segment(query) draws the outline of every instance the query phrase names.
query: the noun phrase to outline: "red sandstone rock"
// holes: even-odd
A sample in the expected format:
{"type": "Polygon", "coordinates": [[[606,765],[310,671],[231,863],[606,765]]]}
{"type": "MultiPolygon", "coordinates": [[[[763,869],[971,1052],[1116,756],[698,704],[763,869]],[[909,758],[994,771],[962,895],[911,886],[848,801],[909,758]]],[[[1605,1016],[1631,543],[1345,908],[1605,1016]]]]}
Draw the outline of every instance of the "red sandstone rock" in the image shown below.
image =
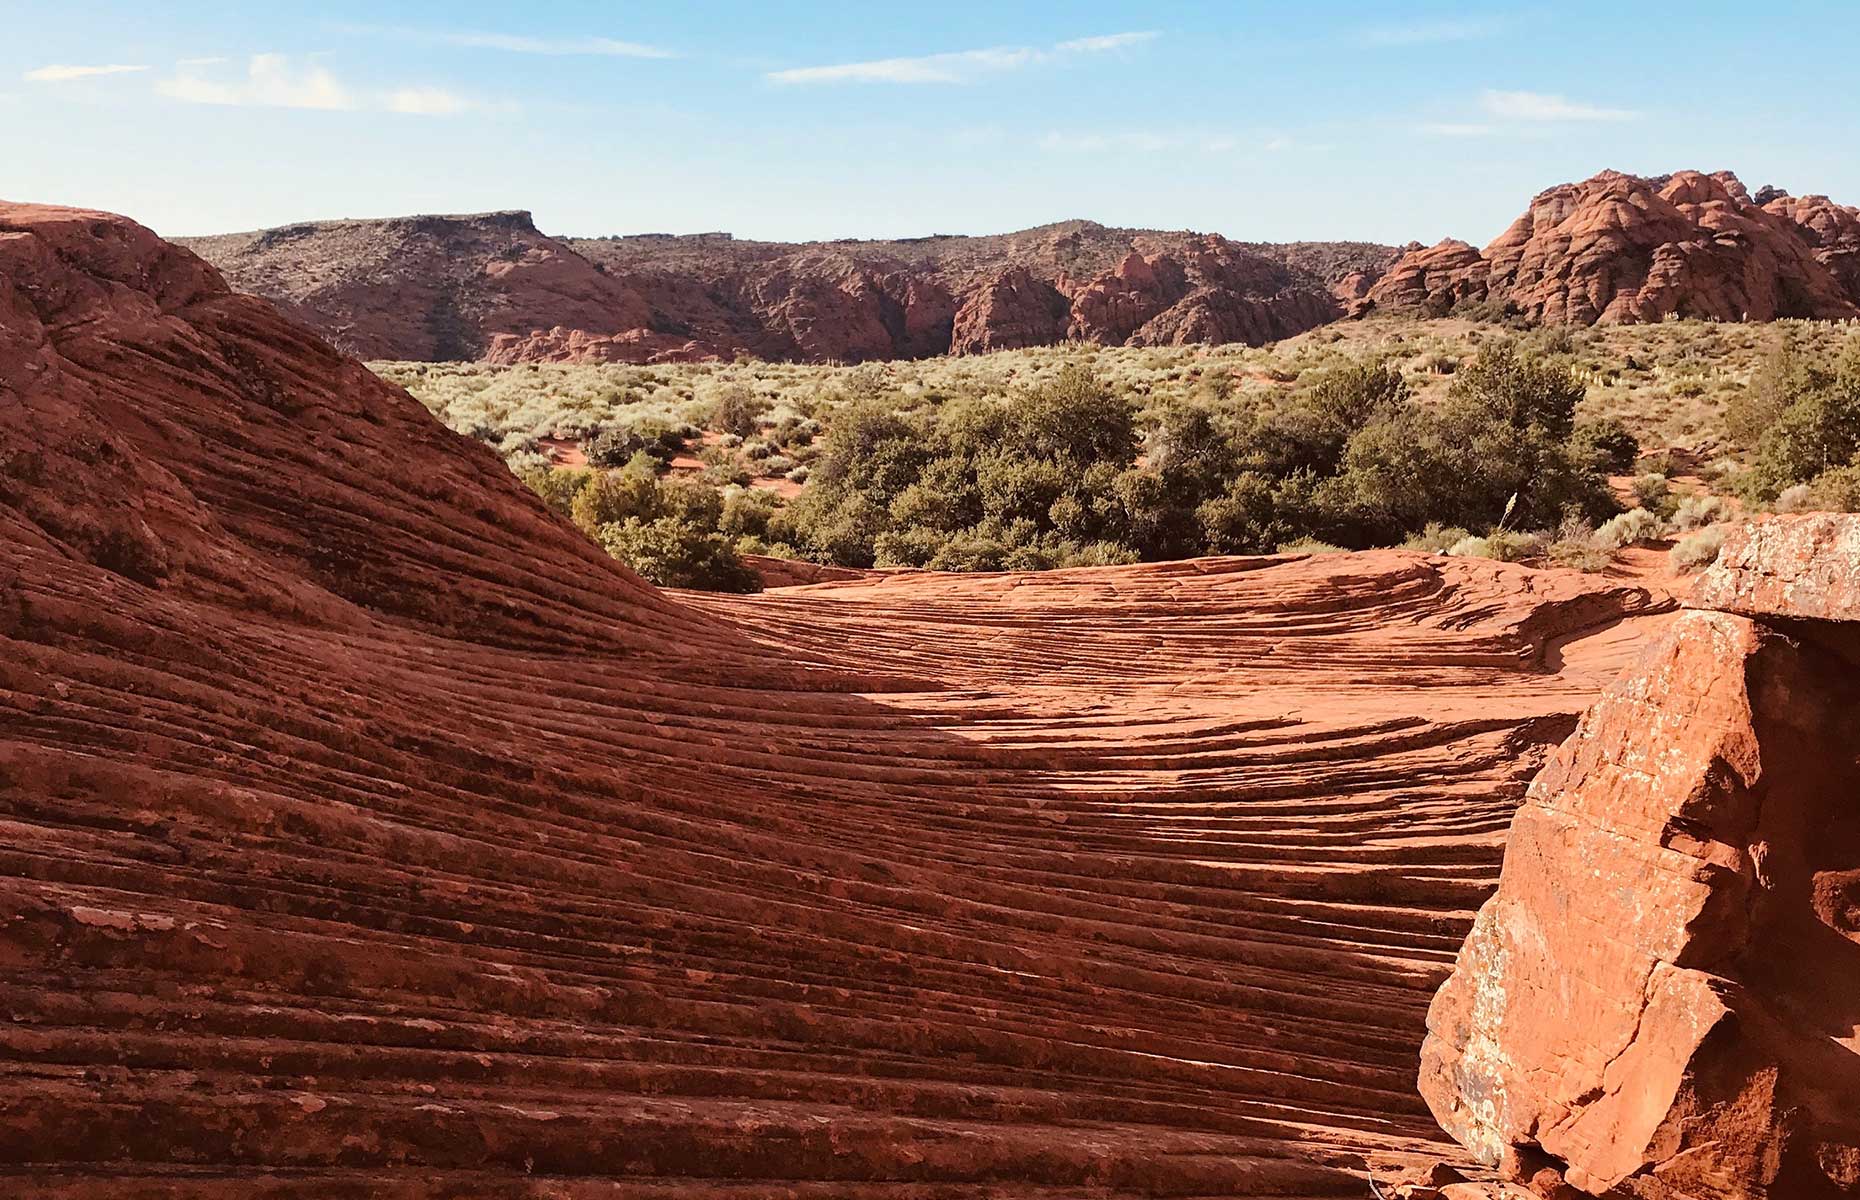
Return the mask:
{"type": "MultiPolygon", "coordinates": [[[[1445,1129],[1485,1160],[1523,1171],[1538,1153],[1550,1155],[1569,1183],[1587,1192],[1662,1200],[1813,1200],[1860,1191],[1860,902],[1860,758],[1860,672],[1834,648],[1737,615],[1689,613],[1603,696],[1538,777],[1512,825],[1499,891],[1482,909],[1453,974],[1432,1005],[1420,1088],[1445,1129]]],[[[1852,599],[1812,595],[1818,581],[1849,584],[1858,518],[1832,519],[1771,521],[1747,533],[1701,599],[1761,613],[1838,618],[1852,599]]]]}
{"type": "Polygon", "coordinates": [[[1049,283],[1035,278],[1027,268],[1016,266],[988,280],[968,295],[955,315],[950,351],[959,355],[1053,344],[1063,338],[1070,306],[1066,298],[1049,283]]]}
{"type": "Polygon", "coordinates": [[[254,233],[192,239],[187,243],[238,282],[239,289],[276,300],[289,314],[321,330],[342,349],[362,357],[436,360],[478,358],[499,333],[521,338],[556,327],[608,334],[650,326],[652,309],[638,292],[605,274],[583,256],[536,231],[528,213],[506,212],[456,217],[416,217],[377,221],[313,222],[254,233]]]}
{"type": "Polygon", "coordinates": [[[319,224],[189,241],[241,288],[276,300],[348,349],[373,357],[485,356],[495,361],[668,361],[751,353],[777,359],[860,361],[1051,344],[1077,325],[1076,336],[1105,342],[1260,341],[1296,333],[1342,314],[1334,290],[1361,291],[1395,255],[1391,248],[1352,243],[1241,245],[1197,234],[1111,229],[1081,221],[996,237],[790,244],[739,242],[725,235],[552,240],[536,232],[524,213],[319,224]],[[1122,301],[1088,299],[1076,314],[1062,293],[1118,291],[1117,264],[1132,257],[1153,260],[1173,281],[1122,301]]]}
{"type": "Polygon", "coordinates": [[[1447,239],[1431,247],[1410,251],[1394,264],[1369,291],[1368,298],[1379,308],[1422,308],[1438,316],[1462,301],[1483,299],[1487,291],[1489,266],[1478,250],[1463,241],[1447,239]]]}
{"type": "Polygon", "coordinates": [[[1790,220],[1812,248],[1815,256],[1832,274],[1850,298],[1860,300],[1860,208],[1835,204],[1827,196],[1815,195],[1799,198],[1783,195],[1772,198],[1763,206],[1768,212],[1790,220]]]}
{"type": "Polygon", "coordinates": [[[1371,294],[1378,306],[1418,306],[1441,312],[1463,299],[1488,299],[1545,322],[1578,324],[1651,322],[1674,316],[1732,321],[1802,317],[1846,320],[1860,314],[1860,297],[1817,254],[1795,219],[1757,205],[1732,175],[1683,172],[1657,180],[1606,171],[1581,183],[1560,185],[1536,196],[1529,210],[1473,260],[1458,242],[1408,254],[1390,268],[1371,294]]]}
{"type": "Polygon", "coordinates": [[[120,218],[66,210],[0,207],[0,1002],[0,1164],[15,1195],[375,1200],[471,1196],[867,1197],[1208,1195],[1362,1197],[1366,1154],[1452,1156],[1412,1089],[1423,1011],[1496,873],[1500,837],[1528,779],[1660,604],[1643,590],[1569,573],[1399,553],[1206,561],[1019,576],[892,575],[733,597],[660,594],[608,559],[517,484],[495,457],[259,300],[229,293],[211,268],[120,218]]]}
{"type": "Polygon", "coordinates": [[[1740,525],[1729,536],[1715,563],[1695,584],[1690,603],[1697,607],[1717,609],[1756,618],[1799,618],[1860,624],[1860,519],[1844,514],[1809,514],[1766,519],[1740,525]]]}

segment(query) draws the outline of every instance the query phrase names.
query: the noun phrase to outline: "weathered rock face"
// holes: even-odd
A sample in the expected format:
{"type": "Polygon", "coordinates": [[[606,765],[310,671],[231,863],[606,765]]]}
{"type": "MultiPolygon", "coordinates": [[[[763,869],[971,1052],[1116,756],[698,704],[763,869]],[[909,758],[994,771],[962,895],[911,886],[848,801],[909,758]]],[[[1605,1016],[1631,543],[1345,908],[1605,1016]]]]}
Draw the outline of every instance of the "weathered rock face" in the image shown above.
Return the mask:
{"type": "Polygon", "coordinates": [[[1133,251],[1113,270],[1072,292],[1068,337],[1101,344],[1164,345],[1239,342],[1259,344],[1287,337],[1339,318],[1345,311],[1333,295],[1308,288],[1291,270],[1217,237],[1209,237],[1177,254],[1141,255],[1133,251]]]}
{"type": "Polygon", "coordinates": [[[1498,893],[1482,908],[1451,977],[1433,1002],[1420,1089],[1444,1127],[1478,1156],[1523,1176],[1547,1160],[1583,1192],[1661,1200],[1804,1200],[1860,1193],[1860,700],[1860,660],[1844,657],[1857,643],[1822,636],[1858,614],[1851,585],[1860,547],[1860,518],[1777,519],[1747,528],[1697,594],[1757,617],[1702,611],[1686,614],[1608,691],[1539,775],[1512,825],[1498,893]]]}
{"type": "Polygon", "coordinates": [[[1413,249],[1395,263],[1366,294],[1377,307],[1417,308],[1439,316],[1460,302],[1484,299],[1487,291],[1490,268],[1481,252],[1466,242],[1448,238],[1431,247],[1413,249]]]}
{"type": "Polygon", "coordinates": [[[1684,172],[1654,180],[1607,171],[1581,183],[1560,185],[1536,196],[1527,212],[1474,259],[1462,243],[1448,243],[1409,254],[1392,266],[1370,294],[1377,305],[1444,311],[1461,300],[1491,300],[1543,322],[1577,324],[1654,322],[1672,316],[1732,321],[1801,317],[1842,319],[1860,315],[1860,291],[1830,266],[1837,252],[1820,255],[1811,233],[1815,217],[1786,215],[1779,201],[1759,207],[1733,175],[1684,172]]]}
{"type": "Polygon", "coordinates": [[[996,237],[800,244],[740,242],[725,235],[552,240],[536,232],[525,213],[320,223],[187,242],[243,289],[275,300],[353,353],[393,358],[484,357],[494,361],[679,361],[754,353],[771,359],[865,361],[1051,344],[1068,336],[1099,342],[1260,341],[1292,334],[1338,317],[1396,255],[1392,248],[1353,243],[1239,244],[1197,234],[1111,229],[1080,221],[996,237]]]}
{"type": "Polygon", "coordinates": [[[1798,198],[1778,194],[1769,198],[1764,207],[1767,212],[1789,219],[1812,247],[1816,259],[1828,269],[1850,298],[1860,299],[1860,209],[1836,204],[1826,196],[1814,195],[1798,198]]]}
{"type": "Polygon", "coordinates": [[[865,578],[739,598],[661,594],[610,560],[517,484],[497,459],[258,299],[229,293],[211,269],[118,217],[0,207],[0,1141],[0,1171],[20,1196],[300,1200],[664,1196],[701,1200],[1200,1195],[1363,1197],[1365,1154],[1451,1155],[1412,1087],[1424,1010],[1496,873],[1501,834],[1531,774],[1621,662],[1634,628],[1665,620],[1646,591],[1585,576],[1399,553],[1205,561],[1029,576],[865,578]]]}
{"type": "Polygon", "coordinates": [[[527,212],[506,212],[466,216],[427,216],[387,220],[314,222],[253,233],[191,239],[184,243],[218,267],[241,290],[273,300],[294,317],[324,333],[342,349],[365,358],[452,360],[480,358],[500,334],[520,339],[555,327],[603,334],[648,327],[652,310],[641,294],[605,274],[583,256],[536,230],[527,212]]]}
{"type": "Polygon", "coordinates": [[[1026,267],[1015,267],[987,280],[969,294],[954,317],[950,353],[969,354],[1054,344],[1063,339],[1071,304],[1051,283],[1036,278],[1026,267]]]}

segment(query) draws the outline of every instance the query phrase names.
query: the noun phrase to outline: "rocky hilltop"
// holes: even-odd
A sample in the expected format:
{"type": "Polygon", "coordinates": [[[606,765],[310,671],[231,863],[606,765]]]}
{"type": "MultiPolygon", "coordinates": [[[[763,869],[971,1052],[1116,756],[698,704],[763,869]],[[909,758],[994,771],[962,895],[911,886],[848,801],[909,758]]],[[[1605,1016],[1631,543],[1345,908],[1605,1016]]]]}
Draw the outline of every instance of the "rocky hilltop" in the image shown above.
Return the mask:
{"type": "Polygon", "coordinates": [[[64,1197],[788,1196],[1297,1196],[1360,1200],[1366,1162],[1472,1162],[1441,1134],[1413,1086],[1427,1004],[1497,877],[1502,836],[1534,772],[1632,652],[1670,618],[1661,598],[1627,582],[1406,553],[1217,560],[1019,576],[862,578],[737,597],[661,593],[610,561],[521,487],[497,459],[264,301],[232,292],[209,265],[117,216],[0,206],[0,825],[0,1164],[15,1195],[64,1197]]]}
{"type": "Polygon", "coordinates": [[[1798,199],[1768,188],[1752,196],[1730,172],[1708,175],[1693,171],[1647,179],[1610,171],[1579,183],[1559,185],[1536,196],[1527,212],[1482,251],[1456,239],[1409,251],[1368,289],[1368,299],[1381,308],[1415,308],[1439,315],[1462,303],[1487,301],[1541,322],[1577,324],[1656,322],[1671,316],[1728,321],[1766,321],[1781,318],[1849,319],[1860,315],[1860,212],[1817,196],[1798,199]]]}
{"type": "Polygon", "coordinates": [[[1072,339],[1111,346],[1275,340],[1335,319],[1354,306],[1398,251],[1364,243],[1245,244],[1213,235],[1118,229],[1078,220],[1002,236],[789,244],[737,240],[723,234],[562,240],[540,234],[525,212],[309,223],[259,232],[186,240],[241,290],[272,299],[348,352],[374,358],[515,361],[675,361],[749,354],[780,360],[863,361],[1036,346],[1072,339]]]}

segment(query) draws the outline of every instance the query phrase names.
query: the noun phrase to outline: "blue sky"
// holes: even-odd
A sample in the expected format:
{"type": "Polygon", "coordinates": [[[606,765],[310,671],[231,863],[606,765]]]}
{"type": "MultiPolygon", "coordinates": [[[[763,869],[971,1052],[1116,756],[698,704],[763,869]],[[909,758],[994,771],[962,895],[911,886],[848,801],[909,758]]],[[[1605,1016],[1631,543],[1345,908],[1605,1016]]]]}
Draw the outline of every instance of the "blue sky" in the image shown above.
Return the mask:
{"type": "Polygon", "coordinates": [[[528,207],[546,231],[567,234],[722,231],[776,239],[998,232],[1077,216],[1123,225],[1214,230],[1242,239],[1489,240],[1543,187],[1608,167],[1645,172],[1732,167],[1745,179],[1860,203],[1860,90],[1852,83],[1860,20],[1853,3],[1549,3],[1533,6],[1337,3],[860,3],[355,3],[0,4],[0,196],[115,209],[170,235],[252,228],[309,218],[528,207]]]}

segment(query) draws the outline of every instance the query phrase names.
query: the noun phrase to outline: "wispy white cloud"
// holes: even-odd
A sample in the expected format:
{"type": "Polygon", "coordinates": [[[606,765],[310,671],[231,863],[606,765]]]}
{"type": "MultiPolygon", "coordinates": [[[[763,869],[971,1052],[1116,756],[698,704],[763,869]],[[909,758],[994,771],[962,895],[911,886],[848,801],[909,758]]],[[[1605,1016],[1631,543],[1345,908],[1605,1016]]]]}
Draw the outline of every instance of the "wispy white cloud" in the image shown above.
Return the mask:
{"type": "Polygon", "coordinates": [[[185,66],[175,76],[157,81],[157,94],[190,103],[229,106],[246,106],[328,110],[350,110],[362,107],[360,99],[327,68],[310,62],[300,66],[281,54],[260,54],[250,57],[243,77],[211,78],[185,66]]]}
{"type": "Polygon", "coordinates": [[[1173,130],[1125,130],[1127,131],[1049,132],[1039,140],[1040,147],[1048,152],[1074,154],[1096,154],[1115,153],[1132,154],[1183,151],[1218,154],[1246,151],[1278,152],[1293,148],[1296,144],[1291,138],[1276,136],[1262,140],[1245,139],[1229,134],[1173,130]]]}
{"type": "Polygon", "coordinates": [[[1040,144],[1044,150],[1063,153],[1094,153],[1117,152],[1154,153],[1183,148],[1189,143],[1184,135],[1137,131],[1111,133],[1074,133],[1050,132],[1042,138],[1040,144]]]}
{"type": "Polygon", "coordinates": [[[1363,45],[1383,47],[1407,47],[1478,40],[1496,36],[1507,30],[1514,22],[1509,17],[1470,17],[1455,19],[1431,20],[1373,26],[1358,30],[1357,39],[1363,45]]]}
{"type": "Polygon", "coordinates": [[[1523,91],[1487,90],[1481,94],[1480,107],[1491,116],[1520,121],[1565,122],[1613,122],[1633,120],[1641,115],[1636,111],[1572,101],[1561,95],[1523,91]]]}
{"type": "Polygon", "coordinates": [[[1091,36],[1063,41],[1054,46],[1054,50],[1061,53],[1094,53],[1110,51],[1147,43],[1160,37],[1157,31],[1131,31],[1106,35],[1091,36]]]}
{"type": "Polygon", "coordinates": [[[447,89],[427,86],[402,88],[389,92],[385,98],[384,108],[391,112],[415,115],[452,115],[481,106],[447,89]]]}
{"type": "Polygon", "coordinates": [[[467,48],[550,56],[594,56],[663,59],[680,57],[678,52],[661,47],[603,36],[543,37],[490,31],[425,29],[397,26],[342,24],[334,27],[339,31],[355,35],[394,38],[467,48]]]}
{"type": "Polygon", "coordinates": [[[1137,31],[1064,40],[1049,47],[1003,47],[780,70],[767,73],[767,80],[784,86],[841,83],[957,84],[971,82],[980,75],[1008,71],[1038,63],[1082,55],[1106,53],[1152,41],[1159,35],[1154,32],[1137,31]]]}
{"type": "Polygon", "coordinates": [[[186,103],[240,107],[266,107],[331,111],[378,111],[414,115],[451,115],[486,106],[442,87],[408,86],[383,92],[354,89],[328,68],[315,62],[297,62],[281,54],[257,54],[248,59],[244,72],[214,76],[198,69],[214,63],[207,60],[184,62],[174,76],[157,80],[154,90],[160,95],[186,103]]]}
{"type": "Polygon", "coordinates": [[[1419,132],[1432,137],[1461,138],[1475,138],[1495,135],[1498,131],[1498,127],[1490,123],[1470,122],[1424,122],[1416,127],[1419,132]]]}
{"type": "Polygon", "coordinates": [[[29,82],[53,83],[97,77],[149,71],[150,67],[146,65],[116,64],[96,65],[51,64],[25,72],[23,78],[29,82]]]}

